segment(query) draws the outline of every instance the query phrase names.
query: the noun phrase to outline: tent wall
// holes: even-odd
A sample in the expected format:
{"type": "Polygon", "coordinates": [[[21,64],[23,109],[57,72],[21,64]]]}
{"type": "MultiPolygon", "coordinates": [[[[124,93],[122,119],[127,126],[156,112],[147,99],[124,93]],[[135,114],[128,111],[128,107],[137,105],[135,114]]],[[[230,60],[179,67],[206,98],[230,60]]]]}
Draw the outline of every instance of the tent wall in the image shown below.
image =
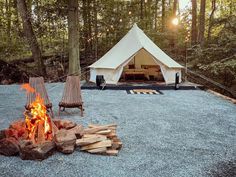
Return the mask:
{"type": "Polygon", "coordinates": [[[176,69],[174,68],[169,68],[163,65],[162,64],[161,68],[166,84],[170,84],[175,83],[175,77],[176,73],[179,73],[180,79],[180,83],[181,81],[181,69],[177,68],[176,69]]]}
{"type": "Polygon", "coordinates": [[[121,75],[121,74],[123,70],[123,66],[120,67],[116,69],[107,69],[103,68],[99,69],[90,68],[90,81],[95,83],[96,81],[96,76],[99,75],[103,75],[105,80],[107,84],[117,84],[121,75]]]}
{"type": "Polygon", "coordinates": [[[117,84],[120,78],[123,71],[124,66],[126,66],[130,61],[131,59],[132,61],[132,57],[131,57],[117,68],[115,69],[99,68],[90,68],[90,81],[92,82],[96,82],[96,75],[103,75],[105,80],[107,84],[117,84]]]}

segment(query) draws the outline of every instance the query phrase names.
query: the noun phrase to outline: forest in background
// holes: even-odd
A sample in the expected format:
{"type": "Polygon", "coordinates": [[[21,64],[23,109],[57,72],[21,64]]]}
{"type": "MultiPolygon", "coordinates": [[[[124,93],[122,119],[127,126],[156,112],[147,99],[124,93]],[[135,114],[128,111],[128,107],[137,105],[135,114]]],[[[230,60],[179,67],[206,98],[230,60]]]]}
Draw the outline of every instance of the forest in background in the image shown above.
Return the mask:
{"type": "MultiPolygon", "coordinates": [[[[234,0],[189,0],[189,5],[184,9],[180,9],[179,0],[78,0],[79,22],[79,34],[81,71],[83,72],[86,67],[98,59],[103,55],[121,39],[135,23],[163,50],[183,66],[187,65],[192,70],[206,76],[232,90],[236,90],[236,4],[234,0]],[[179,23],[173,23],[174,19],[179,23]]],[[[37,75],[38,68],[44,67],[47,73],[47,77],[51,80],[64,75],[68,73],[68,23],[67,19],[69,6],[68,1],[64,0],[23,0],[26,4],[28,9],[27,18],[31,21],[33,30],[40,49],[42,54],[43,65],[39,65],[32,57],[30,46],[23,31],[23,23],[17,4],[17,0],[0,0],[0,65],[0,79],[3,84],[15,82],[32,74],[37,75]],[[19,77],[14,71],[24,73],[19,77]]]]}

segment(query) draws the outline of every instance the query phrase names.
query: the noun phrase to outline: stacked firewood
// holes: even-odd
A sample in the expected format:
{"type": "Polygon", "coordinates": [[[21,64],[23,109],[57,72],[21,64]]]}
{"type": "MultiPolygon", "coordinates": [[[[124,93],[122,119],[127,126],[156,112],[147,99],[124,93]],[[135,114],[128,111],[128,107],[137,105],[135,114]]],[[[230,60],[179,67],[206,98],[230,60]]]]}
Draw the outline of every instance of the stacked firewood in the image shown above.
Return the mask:
{"type": "Polygon", "coordinates": [[[76,140],[76,145],[81,148],[80,149],[80,150],[85,151],[91,153],[109,155],[117,155],[122,146],[122,143],[116,134],[117,125],[116,124],[102,125],[98,125],[90,124],[88,128],[84,129],[84,133],[82,137],[82,138],[76,140]]]}

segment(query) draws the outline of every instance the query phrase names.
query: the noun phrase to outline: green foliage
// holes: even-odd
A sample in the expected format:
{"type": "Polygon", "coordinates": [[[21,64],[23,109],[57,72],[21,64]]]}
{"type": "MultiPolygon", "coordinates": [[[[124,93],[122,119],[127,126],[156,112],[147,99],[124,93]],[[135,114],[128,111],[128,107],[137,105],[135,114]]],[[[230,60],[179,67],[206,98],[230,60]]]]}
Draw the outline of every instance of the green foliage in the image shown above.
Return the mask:
{"type": "Polygon", "coordinates": [[[195,68],[205,73],[205,75],[211,76],[211,77],[216,79],[221,82],[225,85],[231,86],[236,78],[236,32],[235,34],[236,27],[235,16],[231,16],[223,20],[219,20],[219,23],[223,23],[221,22],[224,21],[224,25],[221,31],[217,34],[219,35],[212,40],[217,42],[214,44],[210,44],[202,48],[199,46],[195,46],[190,50],[192,51],[191,55],[188,59],[191,61],[191,65],[195,68]]]}
{"type": "MultiPolygon", "coordinates": [[[[130,0],[79,0],[79,6],[80,38],[80,44],[81,60],[90,63],[94,61],[96,57],[96,49],[97,51],[98,59],[124,36],[134,23],[137,23],[144,31],[157,45],[182,64],[185,62],[185,47],[190,45],[191,33],[191,7],[186,8],[178,17],[181,23],[177,26],[171,25],[173,10],[173,1],[166,1],[165,8],[165,25],[166,29],[162,31],[162,0],[130,0]]],[[[222,0],[217,2],[216,9],[212,23],[211,37],[202,48],[197,45],[191,47],[191,50],[187,53],[190,66],[214,78],[221,76],[229,75],[235,77],[235,57],[234,57],[236,45],[236,21],[235,17],[236,7],[235,1],[231,0],[222,0]]],[[[31,0],[27,3],[31,10],[33,28],[36,34],[38,42],[44,55],[56,54],[59,55],[68,53],[68,34],[67,25],[68,1],[64,0],[31,0]]],[[[31,54],[29,48],[22,32],[22,23],[17,11],[16,4],[16,0],[0,0],[0,36],[0,59],[11,60],[29,57],[31,54]]],[[[212,12],[211,1],[206,1],[206,18],[205,35],[207,36],[209,24],[209,15],[212,12]]],[[[198,1],[198,12],[199,14],[200,1],[198,1]]]]}

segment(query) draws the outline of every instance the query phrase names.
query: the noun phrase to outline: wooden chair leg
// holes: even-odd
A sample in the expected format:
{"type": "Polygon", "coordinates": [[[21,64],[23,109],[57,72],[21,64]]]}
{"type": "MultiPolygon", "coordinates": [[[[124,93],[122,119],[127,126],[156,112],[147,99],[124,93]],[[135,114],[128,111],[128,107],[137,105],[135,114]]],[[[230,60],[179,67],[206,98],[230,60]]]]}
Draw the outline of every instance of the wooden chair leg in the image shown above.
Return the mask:
{"type": "Polygon", "coordinates": [[[81,112],[81,117],[83,117],[83,106],[80,106],[79,108],[81,112]]]}
{"type": "Polygon", "coordinates": [[[61,107],[59,106],[58,116],[60,117],[60,113],[61,107]]]}
{"type": "Polygon", "coordinates": [[[51,106],[50,110],[52,118],[54,118],[54,114],[51,106]]]}

